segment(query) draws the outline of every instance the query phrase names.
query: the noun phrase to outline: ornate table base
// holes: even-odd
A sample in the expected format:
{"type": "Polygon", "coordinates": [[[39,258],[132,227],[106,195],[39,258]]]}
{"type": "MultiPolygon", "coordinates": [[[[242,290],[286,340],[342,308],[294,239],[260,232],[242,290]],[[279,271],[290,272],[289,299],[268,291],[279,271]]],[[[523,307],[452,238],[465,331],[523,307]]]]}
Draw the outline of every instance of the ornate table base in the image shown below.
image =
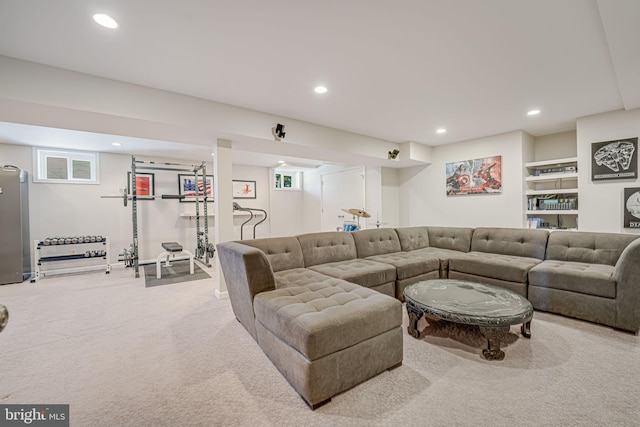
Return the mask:
{"type": "Polygon", "coordinates": [[[424,316],[438,320],[442,320],[461,325],[473,325],[478,327],[483,336],[487,341],[487,348],[483,349],[482,356],[487,360],[504,360],[505,353],[500,349],[501,341],[505,339],[510,329],[510,325],[521,324],[521,333],[526,338],[531,338],[530,326],[533,315],[533,309],[530,303],[524,298],[507,290],[480,284],[446,279],[420,282],[405,289],[404,293],[409,321],[407,329],[408,333],[415,338],[420,338],[421,334],[417,326],[420,319],[424,316]]]}
{"type": "Polygon", "coordinates": [[[0,332],[4,329],[8,322],[9,316],[8,310],[7,309],[4,305],[0,305],[0,332]]]}

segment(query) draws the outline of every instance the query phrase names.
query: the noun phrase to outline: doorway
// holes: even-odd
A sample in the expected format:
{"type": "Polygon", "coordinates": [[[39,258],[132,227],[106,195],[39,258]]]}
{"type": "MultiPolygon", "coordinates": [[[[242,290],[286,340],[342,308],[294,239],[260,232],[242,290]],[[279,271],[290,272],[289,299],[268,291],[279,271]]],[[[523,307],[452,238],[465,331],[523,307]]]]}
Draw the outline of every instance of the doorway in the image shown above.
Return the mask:
{"type": "MultiPolygon", "coordinates": [[[[322,174],[321,179],[321,201],[322,205],[321,226],[321,231],[335,231],[340,227],[344,226],[345,221],[355,221],[357,224],[358,218],[354,218],[351,214],[344,212],[343,209],[355,209],[364,210],[365,204],[365,171],[364,167],[359,167],[336,172],[322,174]]],[[[362,220],[360,225],[363,229],[366,225],[362,220]]]]}

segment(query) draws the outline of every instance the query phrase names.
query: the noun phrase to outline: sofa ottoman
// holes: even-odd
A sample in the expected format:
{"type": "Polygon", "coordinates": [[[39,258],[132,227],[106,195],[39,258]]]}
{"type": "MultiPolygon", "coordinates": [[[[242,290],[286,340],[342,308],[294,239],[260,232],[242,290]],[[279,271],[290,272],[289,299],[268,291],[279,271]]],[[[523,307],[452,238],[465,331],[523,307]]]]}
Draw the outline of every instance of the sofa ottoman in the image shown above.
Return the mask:
{"type": "Polygon", "coordinates": [[[254,299],[257,339],[264,352],[310,407],[314,408],[327,401],[333,396],[401,363],[403,356],[402,305],[398,300],[352,283],[328,277],[327,281],[311,283],[303,286],[295,286],[259,293],[254,299]]]}

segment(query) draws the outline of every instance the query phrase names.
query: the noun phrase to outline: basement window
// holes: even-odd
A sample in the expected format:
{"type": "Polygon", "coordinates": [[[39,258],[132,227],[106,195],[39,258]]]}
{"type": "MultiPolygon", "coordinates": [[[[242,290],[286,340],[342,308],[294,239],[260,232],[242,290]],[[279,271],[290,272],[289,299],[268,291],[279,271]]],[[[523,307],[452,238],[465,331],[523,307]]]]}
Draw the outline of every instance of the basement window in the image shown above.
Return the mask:
{"type": "Polygon", "coordinates": [[[279,190],[301,190],[301,172],[297,171],[290,171],[286,170],[276,169],[274,172],[274,189],[279,190]]]}
{"type": "Polygon", "coordinates": [[[70,151],[43,149],[34,149],[34,160],[35,162],[33,182],[60,183],[87,184],[98,184],[98,162],[99,158],[97,152],[90,152],[70,151]]]}

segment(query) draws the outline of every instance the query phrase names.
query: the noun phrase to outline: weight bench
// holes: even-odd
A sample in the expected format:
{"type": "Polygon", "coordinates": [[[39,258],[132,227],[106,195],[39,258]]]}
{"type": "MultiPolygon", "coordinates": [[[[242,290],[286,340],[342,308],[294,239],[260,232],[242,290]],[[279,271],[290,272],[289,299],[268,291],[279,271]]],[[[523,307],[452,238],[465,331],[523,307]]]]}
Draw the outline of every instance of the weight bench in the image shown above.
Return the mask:
{"type": "Polygon", "coordinates": [[[181,255],[183,254],[188,255],[190,264],[190,274],[194,274],[194,255],[190,251],[183,249],[182,245],[176,242],[164,242],[160,245],[166,250],[158,256],[156,262],[156,273],[157,279],[161,279],[161,265],[164,258],[165,262],[165,266],[168,267],[171,265],[169,261],[171,259],[175,259],[176,255],[181,255]]]}

